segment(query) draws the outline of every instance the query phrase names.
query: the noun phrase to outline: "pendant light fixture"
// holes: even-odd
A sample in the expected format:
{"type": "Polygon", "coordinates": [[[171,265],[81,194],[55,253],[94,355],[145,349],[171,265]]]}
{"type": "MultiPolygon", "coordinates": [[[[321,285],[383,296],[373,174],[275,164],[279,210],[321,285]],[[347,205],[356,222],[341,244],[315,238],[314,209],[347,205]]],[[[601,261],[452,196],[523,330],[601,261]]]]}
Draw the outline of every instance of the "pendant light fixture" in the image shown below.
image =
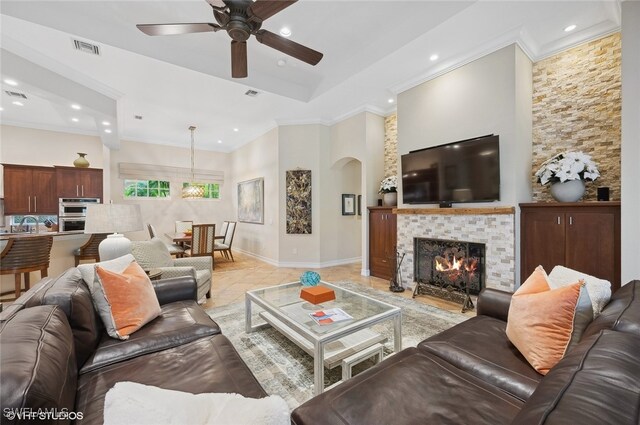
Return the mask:
{"type": "Polygon", "coordinates": [[[196,128],[195,126],[190,126],[189,129],[191,133],[191,179],[188,185],[182,189],[182,198],[187,199],[198,199],[204,197],[204,189],[202,185],[199,185],[194,182],[195,178],[194,175],[194,132],[196,128]]]}

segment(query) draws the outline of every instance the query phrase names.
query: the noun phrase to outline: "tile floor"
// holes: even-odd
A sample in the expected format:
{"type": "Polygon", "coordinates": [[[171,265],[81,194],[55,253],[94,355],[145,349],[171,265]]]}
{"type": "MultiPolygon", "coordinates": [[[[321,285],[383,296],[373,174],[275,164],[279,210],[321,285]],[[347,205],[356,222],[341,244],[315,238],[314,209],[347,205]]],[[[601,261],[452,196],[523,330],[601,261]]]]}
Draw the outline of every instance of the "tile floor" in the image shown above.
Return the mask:
{"type": "MultiPolygon", "coordinates": [[[[238,252],[234,252],[235,263],[222,258],[216,253],[215,258],[215,268],[213,274],[212,297],[204,303],[205,308],[216,307],[238,302],[244,301],[245,291],[299,280],[300,275],[306,269],[277,267],[238,252]]],[[[323,280],[330,281],[349,281],[385,291],[390,296],[412,297],[412,292],[394,293],[388,291],[389,282],[383,279],[361,276],[360,271],[361,265],[359,263],[318,269],[313,270],[318,272],[323,280]]],[[[453,312],[460,313],[461,305],[429,296],[417,296],[415,301],[435,306],[453,312]]],[[[475,315],[475,311],[469,311],[464,314],[471,316],[475,315]]]]}

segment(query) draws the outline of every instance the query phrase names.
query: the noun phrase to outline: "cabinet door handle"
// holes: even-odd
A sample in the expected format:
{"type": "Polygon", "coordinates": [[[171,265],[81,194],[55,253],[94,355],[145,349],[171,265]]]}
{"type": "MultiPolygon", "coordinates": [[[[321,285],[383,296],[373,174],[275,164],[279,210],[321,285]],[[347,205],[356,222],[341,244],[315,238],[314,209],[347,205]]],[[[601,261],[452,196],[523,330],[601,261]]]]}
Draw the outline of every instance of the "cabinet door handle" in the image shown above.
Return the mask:
{"type": "Polygon", "coordinates": [[[76,196],[79,196],[79,187],[80,186],[76,185],[76,196]]]}
{"type": "Polygon", "coordinates": [[[37,196],[34,196],[34,212],[37,212],[37,196]]]}
{"type": "Polygon", "coordinates": [[[84,185],[82,185],[81,188],[81,195],[84,196],[84,185]]]}
{"type": "Polygon", "coordinates": [[[557,224],[560,225],[561,224],[561,220],[559,215],[557,218],[557,224]]]}
{"type": "Polygon", "coordinates": [[[569,219],[569,224],[572,225],[573,223],[573,219],[571,215],[569,219]]]}
{"type": "Polygon", "coordinates": [[[31,196],[28,196],[28,212],[31,212],[31,196]]]}

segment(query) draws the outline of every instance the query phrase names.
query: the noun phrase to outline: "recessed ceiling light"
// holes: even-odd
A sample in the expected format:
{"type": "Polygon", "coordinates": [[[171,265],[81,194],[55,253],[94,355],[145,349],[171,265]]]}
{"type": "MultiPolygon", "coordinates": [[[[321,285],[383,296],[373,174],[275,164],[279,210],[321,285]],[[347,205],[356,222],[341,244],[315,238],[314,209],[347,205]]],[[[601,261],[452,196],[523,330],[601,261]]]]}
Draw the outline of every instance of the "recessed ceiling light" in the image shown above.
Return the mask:
{"type": "Polygon", "coordinates": [[[109,121],[102,121],[102,125],[105,126],[109,126],[111,125],[109,121]]]}
{"type": "Polygon", "coordinates": [[[282,58],[277,61],[277,65],[280,67],[282,67],[286,66],[287,62],[286,59],[282,58]]]}
{"type": "Polygon", "coordinates": [[[393,98],[389,98],[388,101],[389,104],[394,103],[394,99],[393,98]]]}
{"type": "Polygon", "coordinates": [[[80,110],[83,108],[80,105],[76,104],[71,104],[70,107],[75,110],[80,110]]]}
{"type": "Polygon", "coordinates": [[[238,132],[240,130],[238,128],[234,128],[233,130],[234,132],[238,132]]]}
{"type": "Polygon", "coordinates": [[[287,37],[291,36],[291,29],[287,27],[282,27],[279,32],[280,32],[280,35],[287,37]]]}
{"type": "Polygon", "coordinates": [[[75,122],[79,122],[79,119],[75,117],[74,117],[70,119],[72,120],[71,121],[75,122]]]}
{"type": "Polygon", "coordinates": [[[222,143],[222,140],[220,140],[216,141],[220,144],[222,143]]]}
{"type": "Polygon", "coordinates": [[[576,26],[577,25],[573,24],[568,26],[564,29],[565,32],[569,32],[574,30],[575,28],[576,30],[576,26]]]}
{"type": "Polygon", "coordinates": [[[113,132],[112,131],[111,129],[105,129],[104,132],[109,134],[113,132]]]}
{"type": "Polygon", "coordinates": [[[434,61],[438,59],[439,58],[438,54],[433,54],[428,58],[432,61],[434,61]]]}
{"type": "Polygon", "coordinates": [[[24,104],[23,103],[18,101],[15,101],[11,103],[18,106],[24,106],[24,104]]]}
{"type": "Polygon", "coordinates": [[[4,79],[4,82],[9,85],[12,86],[17,86],[18,84],[15,80],[9,79],[4,79]]]}

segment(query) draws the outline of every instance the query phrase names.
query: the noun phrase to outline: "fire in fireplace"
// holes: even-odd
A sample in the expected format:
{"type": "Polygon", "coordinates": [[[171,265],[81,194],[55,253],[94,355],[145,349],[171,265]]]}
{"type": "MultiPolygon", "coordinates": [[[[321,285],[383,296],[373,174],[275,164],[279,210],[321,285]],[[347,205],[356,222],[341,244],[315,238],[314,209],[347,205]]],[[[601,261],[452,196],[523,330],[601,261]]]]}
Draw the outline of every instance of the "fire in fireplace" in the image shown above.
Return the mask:
{"type": "Polygon", "coordinates": [[[463,311],[473,307],[469,295],[477,295],[484,286],[485,274],[485,244],[462,241],[445,240],[424,238],[414,238],[414,277],[416,282],[414,296],[422,294],[438,296],[446,299],[463,303],[463,311]]]}

